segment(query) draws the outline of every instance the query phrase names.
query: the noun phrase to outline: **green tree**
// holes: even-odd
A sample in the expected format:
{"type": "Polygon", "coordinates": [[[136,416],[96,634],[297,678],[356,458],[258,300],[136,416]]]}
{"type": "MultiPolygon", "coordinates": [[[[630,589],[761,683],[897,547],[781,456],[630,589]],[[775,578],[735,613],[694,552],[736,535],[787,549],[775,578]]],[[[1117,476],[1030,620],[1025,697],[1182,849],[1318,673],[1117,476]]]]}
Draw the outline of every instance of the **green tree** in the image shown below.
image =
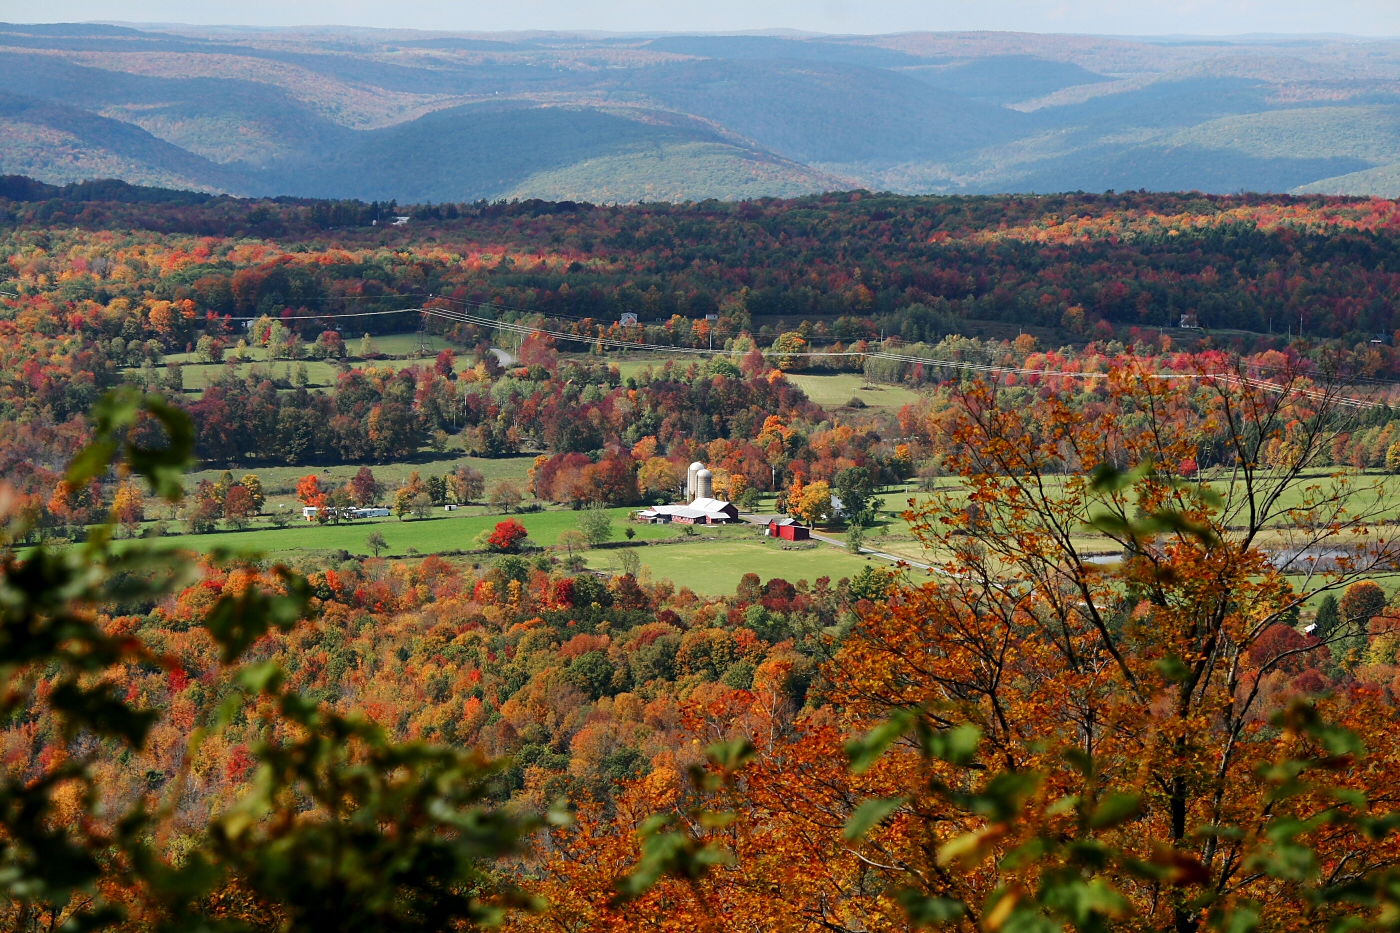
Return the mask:
{"type": "Polygon", "coordinates": [[[1312,635],[1326,642],[1337,629],[1341,621],[1338,601],[1335,595],[1328,593],[1322,599],[1319,604],[1315,619],[1315,628],[1312,635]]]}
{"type": "Polygon", "coordinates": [[[376,531],[369,534],[366,539],[366,545],[377,559],[380,553],[388,548],[388,543],[380,532],[376,531]]]}
{"type": "Polygon", "coordinates": [[[868,524],[872,516],[870,500],[874,492],[874,487],[868,470],[862,467],[851,467],[837,473],[833,479],[831,486],[833,492],[842,504],[842,510],[848,523],[855,525],[868,524]]]}
{"type": "Polygon", "coordinates": [[[589,695],[590,699],[596,700],[611,693],[615,672],[606,655],[601,651],[590,651],[578,657],[568,666],[568,679],[589,695]]]}
{"type": "Polygon", "coordinates": [[[559,533],[554,546],[555,551],[565,553],[565,565],[572,571],[582,570],[582,560],[578,553],[588,547],[587,540],[583,533],[576,529],[565,529],[559,533]]]}
{"type": "Polygon", "coordinates": [[[163,382],[165,388],[169,391],[179,393],[183,392],[185,386],[183,372],[183,365],[177,362],[171,362],[167,364],[165,375],[163,382]]]}
{"type": "Polygon", "coordinates": [[[846,539],[847,548],[856,554],[861,553],[865,535],[864,526],[859,522],[852,522],[847,530],[846,539]]]}
{"type": "Polygon", "coordinates": [[[578,528],[584,536],[590,547],[596,547],[610,540],[613,535],[613,528],[611,516],[600,504],[593,504],[580,511],[576,523],[578,528]]]}

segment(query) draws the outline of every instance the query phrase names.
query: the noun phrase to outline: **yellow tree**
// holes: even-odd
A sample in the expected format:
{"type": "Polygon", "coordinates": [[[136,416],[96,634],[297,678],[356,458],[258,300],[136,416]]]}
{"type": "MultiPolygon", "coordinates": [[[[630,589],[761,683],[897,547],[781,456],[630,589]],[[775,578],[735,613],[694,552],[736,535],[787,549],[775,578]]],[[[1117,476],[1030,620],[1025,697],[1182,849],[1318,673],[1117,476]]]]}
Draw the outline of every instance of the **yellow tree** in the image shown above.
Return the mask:
{"type": "Polygon", "coordinates": [[[144,506],[145,500],[139,486],[128,479],[123,481],[118,487],[114,495],[112,507],[112,515],[115,521],[130,531],[134,531],[144,519],[144,506]]]}
{"type": "Polygon", "coordinates": [[[802,487],[795,501],[790,494],[788,511],[810,525],[815,525],[826,521],[830,516],[832,507],[830,486],[826,481],[818,481],[802,487]]]}

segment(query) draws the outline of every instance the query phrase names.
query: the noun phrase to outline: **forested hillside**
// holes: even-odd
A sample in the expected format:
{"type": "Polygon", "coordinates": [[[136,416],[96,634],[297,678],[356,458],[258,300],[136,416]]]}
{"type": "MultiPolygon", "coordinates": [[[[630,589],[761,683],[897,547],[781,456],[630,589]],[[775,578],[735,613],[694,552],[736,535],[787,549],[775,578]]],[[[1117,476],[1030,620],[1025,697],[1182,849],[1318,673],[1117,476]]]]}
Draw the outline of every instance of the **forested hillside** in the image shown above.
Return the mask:
{"type": "Polygon", "coordinates": [[[204,31],[183,27],[0,24],[0,172],[28,174],[58,184],[111,176],[137,183],[233,193],[439,202],[520,197],[617,202],[734,199],[862,188],[910,193],[967,193],[1131,190],[1286,191],[1389,195],[1400,152],[1396,142],[1400,48],[1392,41],[1320,37],[1162,41],[993,33],[845,37],[739,36],[448,35],[393,31],[204,31]]]}
{"type": "MultiPolygon", "coordinates": [[[[107,180],[64,184],[0,176],[0,924],[16,930],[439,933],[480,928],[581,933],[906,933],[911,927],[1076,933],[1384,928],[1400,909],[1400,760],[1392,740],[1400,702],[1400,540],[1400,214],[1394,201],[1309,195],[901,196],[860,191],[779,199],[599,206],[588,202],[256,199],[107,180]]],[[[1044,68],[1041,86],[1077,75],[1044,68]]]]}

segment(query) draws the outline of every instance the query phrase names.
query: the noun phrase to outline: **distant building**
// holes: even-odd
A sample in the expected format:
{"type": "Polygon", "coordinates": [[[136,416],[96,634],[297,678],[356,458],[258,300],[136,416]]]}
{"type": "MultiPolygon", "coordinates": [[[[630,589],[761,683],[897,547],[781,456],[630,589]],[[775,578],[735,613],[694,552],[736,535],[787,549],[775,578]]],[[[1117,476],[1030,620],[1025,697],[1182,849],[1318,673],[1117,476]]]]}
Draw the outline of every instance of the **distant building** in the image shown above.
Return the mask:
{"type": "MultiPolygon", "coordinates": [[[[355,520],[369,518],[388,517],[393,513],[387,508],[353,508],[341,510],[340,517],[344,519],[355,520]]],[[[316,507],[308,507],[302,509],[303,517],[308,521],[312,521],[317,518],[321,510],[316,507]]]]}
{"type": "Polygon", "coordinates": [[[737,507],[730,503],[710,497],[698,498],[688,505],[655,506],[636,513],[639,520],[651,523],[702,524],[723,524],[737,522],[739,513],[737,507]]]}

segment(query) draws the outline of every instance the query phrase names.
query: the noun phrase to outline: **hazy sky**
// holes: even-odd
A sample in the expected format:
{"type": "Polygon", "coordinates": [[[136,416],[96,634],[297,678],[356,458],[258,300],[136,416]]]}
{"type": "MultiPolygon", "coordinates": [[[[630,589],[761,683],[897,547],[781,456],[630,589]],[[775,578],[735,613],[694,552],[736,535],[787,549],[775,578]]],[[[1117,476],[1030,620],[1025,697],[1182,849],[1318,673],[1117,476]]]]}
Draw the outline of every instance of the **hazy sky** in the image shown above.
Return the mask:
{"type": "Polygon", "coordinates": [[[534,30],[667,31],[733,31],[783,28],[832,33],[880,33],[917,30],[1005,30],[1129,35],[1283,33],[1343,33],[1362,36],[1400,36],[1400,0],[374,0],[43,0],[0,0],[0,20],[13,22],[100,21],[280,26],[341,25],[470,31],[534,30]]]}

